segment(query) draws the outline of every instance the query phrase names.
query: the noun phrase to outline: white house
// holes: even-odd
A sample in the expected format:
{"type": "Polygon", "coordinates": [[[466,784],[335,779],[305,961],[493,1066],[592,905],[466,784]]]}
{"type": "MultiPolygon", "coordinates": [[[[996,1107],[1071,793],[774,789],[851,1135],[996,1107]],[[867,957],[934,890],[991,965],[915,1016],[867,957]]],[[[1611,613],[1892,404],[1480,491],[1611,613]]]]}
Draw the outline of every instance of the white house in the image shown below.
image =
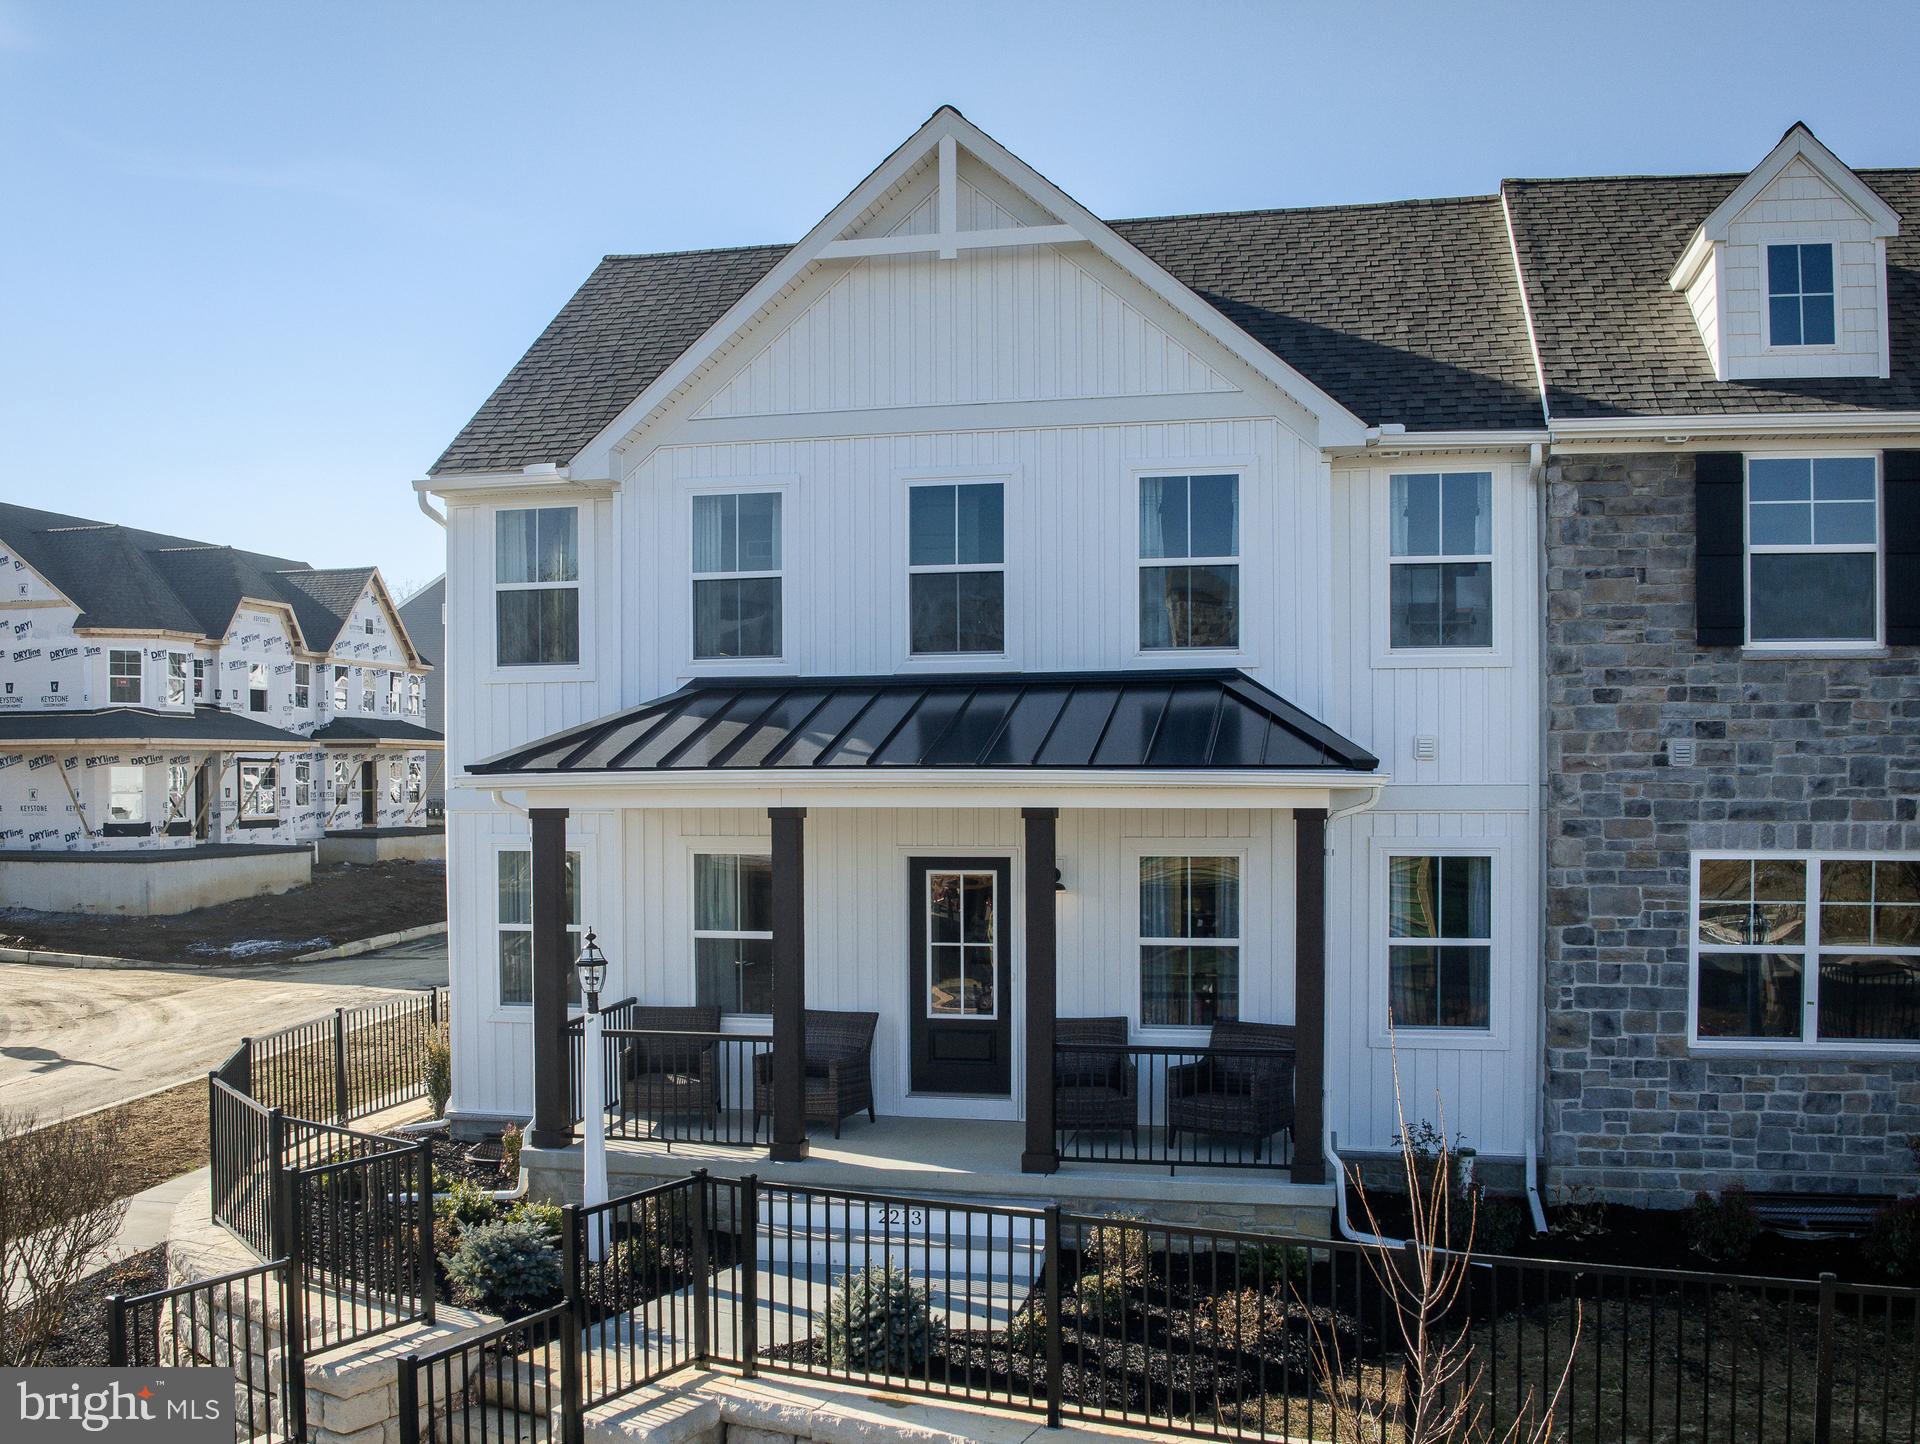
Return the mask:
{"type": "Polygon", "coordinates": [[[415,653],[377,569],[316,570],[302,563],[10,504],[0,504],[0,625],[0,875],[8,904],[59,910],[170,911],[292,885],[305,879],[316,845],[354,858],[439,851],[422,815],[427,780],[440,763],[440,736],[423,725],[429,668],[415,653]]]}

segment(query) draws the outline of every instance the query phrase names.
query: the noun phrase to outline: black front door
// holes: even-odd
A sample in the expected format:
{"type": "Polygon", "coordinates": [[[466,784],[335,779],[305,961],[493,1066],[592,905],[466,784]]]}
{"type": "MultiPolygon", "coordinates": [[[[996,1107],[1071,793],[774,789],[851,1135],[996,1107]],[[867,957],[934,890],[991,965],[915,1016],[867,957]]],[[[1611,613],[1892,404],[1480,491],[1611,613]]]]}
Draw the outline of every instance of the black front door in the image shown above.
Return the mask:
{"type": "Polygon", "coordinates": [[[1011,864],[1006,858],[910,858],[909,865],[910,907],[909,1005],[912,1054],[911,1085],[914,1092],[1008,1097],[1011,1092],[1011,864]]]}
{"type": "Polygon", "coordinates": [[[366,827],[374,827],[377,817],[378,789],[377,766],[374,761],[366,761],[361,764],[360,780],[361,798],[361,824],[366,827]]]}

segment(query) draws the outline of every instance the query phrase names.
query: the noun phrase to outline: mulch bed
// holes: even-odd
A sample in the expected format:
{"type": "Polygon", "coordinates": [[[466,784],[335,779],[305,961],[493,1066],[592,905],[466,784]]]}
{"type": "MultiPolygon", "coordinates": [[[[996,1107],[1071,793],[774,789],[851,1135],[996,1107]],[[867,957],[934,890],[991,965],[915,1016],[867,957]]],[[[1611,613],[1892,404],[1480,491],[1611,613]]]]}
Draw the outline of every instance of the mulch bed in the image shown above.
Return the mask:
{"type": "Polygon", "coordinates": [[[137,918],[0,909],[0,945],[171,962],[190,961],[268,963],[301,952],[447,920],[445,864],[435,861],[314,866],[310,884],[277,895],[246,898],[178,915],[137,918]],[[235,944],[288,943],[284,949],[249,950],[238,959],[228,953],[235,944]]]}
{"type": "Polygon", "coordinates": [[[443,1191],[456,1180],[464,1180],[489,1191],[513,1188],[518,1179],[506,1173],[497,1133],[478,1140],[456,1140],[447,1133],[432,1134],[433,1174],[436,1191],[443,1191]]]}
{"type": "Polygon", "coordinates": [[[47,1367],[103,1367],[108,1364],[107,1339],[107,1299],[114,1294],[136,1295],[166,1287],[166,1248],[162,1245],[131,1256],[83,1279],[69,1300],[63,1324],[42,1362],[47,1367]]]}

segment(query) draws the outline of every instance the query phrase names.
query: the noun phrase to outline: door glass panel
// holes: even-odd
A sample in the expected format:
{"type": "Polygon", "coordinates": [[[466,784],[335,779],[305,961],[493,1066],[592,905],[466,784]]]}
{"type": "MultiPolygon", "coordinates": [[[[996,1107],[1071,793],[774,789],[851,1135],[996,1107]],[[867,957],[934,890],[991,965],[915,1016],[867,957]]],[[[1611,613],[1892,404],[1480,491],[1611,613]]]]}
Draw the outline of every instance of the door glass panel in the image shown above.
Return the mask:
{"type": "Polygon", "coordinates": [[[992,1018],[997,1016],[996,924],[998,876],[988,871],[928,871],[926,884],[928,1016],[939,1018],[992,1018]]]}

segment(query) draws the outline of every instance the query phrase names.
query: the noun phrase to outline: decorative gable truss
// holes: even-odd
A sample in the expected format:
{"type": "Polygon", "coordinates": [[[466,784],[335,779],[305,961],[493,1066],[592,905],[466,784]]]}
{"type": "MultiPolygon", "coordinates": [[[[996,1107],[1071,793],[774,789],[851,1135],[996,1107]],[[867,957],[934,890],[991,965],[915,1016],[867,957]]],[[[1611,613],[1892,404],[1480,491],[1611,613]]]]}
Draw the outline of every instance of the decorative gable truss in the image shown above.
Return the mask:
{"type": "Polygon", "coordinates": [[[1899,233],[1899,215],[1802,124],[1796,123],[1769,154],[1700,225],[1668,280],[1671,289],[1683,293],[1719,380],[1851,376],[1887,377],[1891,373],[1886,241],[1899,233]]]}

